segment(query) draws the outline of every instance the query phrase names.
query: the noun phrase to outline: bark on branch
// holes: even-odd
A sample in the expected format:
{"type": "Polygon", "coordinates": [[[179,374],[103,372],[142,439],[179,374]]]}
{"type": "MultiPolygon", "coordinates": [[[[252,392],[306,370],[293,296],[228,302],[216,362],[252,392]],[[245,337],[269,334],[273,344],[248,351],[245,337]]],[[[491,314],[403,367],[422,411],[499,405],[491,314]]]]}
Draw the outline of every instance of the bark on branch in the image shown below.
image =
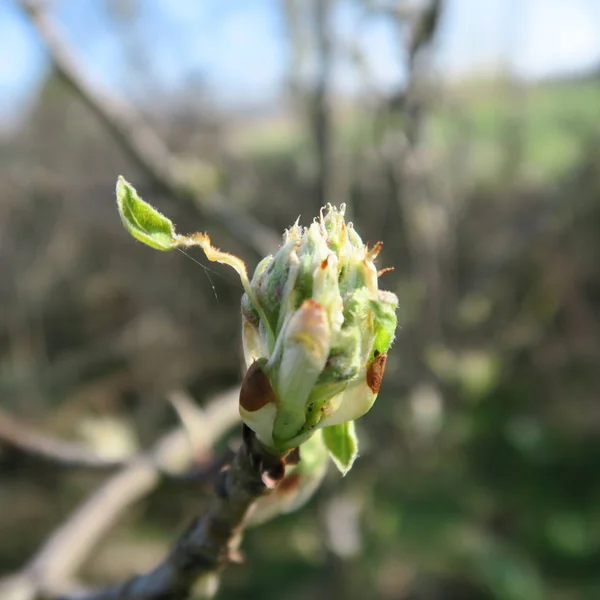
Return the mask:
{"type": "Polygon", "coordinates": [[[148,453],[140,455],[111,477],[80,506],[54,531],[27,565],[17,574],[0,580],[0,599],[5,600],[33,600],[39,598],[56,597],[57,591],[66,589],[98,543],[125,510],[157,487],[164,471],[182,471],[189,465],[200,443],[208,448],[234,424],[239,420],[237,404],[240,389],[236,388],[213,399],[203,410],[206,425],[203,429],[203,438],[191,445],[188,432],[181,428],[172,431],[159,440],[148,453]]]}
{"type": "Polygon", "coordinates": [[[121,585],[105,590],[91,593],[59,596],[56,600],[184,600],[189,597],[194,585],[202,575],[217,572],[236,559],[245,521],[254,502],[268,491],[262,479],[263,473],[278,469],[278,459],[264,454],[263,450],[257,447],[253,435],[247,434],[231,464],[217,479],[215,493],[205,513],[193,522],[185,533],[179,538],[164,561],[150,572],[136,577],[121,585]]]}

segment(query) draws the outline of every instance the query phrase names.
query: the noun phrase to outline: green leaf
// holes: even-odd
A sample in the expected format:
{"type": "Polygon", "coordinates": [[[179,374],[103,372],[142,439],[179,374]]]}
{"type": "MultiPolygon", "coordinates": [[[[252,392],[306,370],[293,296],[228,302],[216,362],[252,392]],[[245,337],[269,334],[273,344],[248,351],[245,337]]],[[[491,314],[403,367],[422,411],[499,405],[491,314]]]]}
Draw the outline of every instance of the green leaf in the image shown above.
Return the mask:
{"type": "Polygon", "coordinates": [[[377,350],[381,354],[386,354],[393,341],[397,325],[396,311],[398,303],[398,299],[393,293],[380,290],[376,301],[371,301],[370,305],[373,311],[375,340],[373,347],[373,351],[377,350]]]}
{"type": "Polygon", "coordinates": [[[124,226],[133,237],[153,248],[163,251],[170,250],[175,247],[176,234],[172,222],[139,197],[134,187],[119,175],[116,188],[118,210],[124,226]]]}
{"type": "Polygon", "coordinates": [[[355,431],[354,421],[350,421],[342,424],[330,426],[323,429],[323,439],[333,461],[344,476],[350,469],[358,453],[358,443],[355,431]]]}

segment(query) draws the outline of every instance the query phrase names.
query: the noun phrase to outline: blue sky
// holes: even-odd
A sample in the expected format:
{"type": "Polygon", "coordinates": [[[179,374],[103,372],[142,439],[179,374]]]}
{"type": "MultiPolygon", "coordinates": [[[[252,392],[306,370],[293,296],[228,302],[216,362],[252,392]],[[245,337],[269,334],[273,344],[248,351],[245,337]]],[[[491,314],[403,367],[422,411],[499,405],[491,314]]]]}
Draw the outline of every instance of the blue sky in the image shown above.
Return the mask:
{"type": "MultiPolygon", "coordinates": [[[[138,0],[139,17],[134,26],[127,26],[132,46],[143,47],[154,85],[169,94],[195,77],[202,78],[216,99],[239,104],[260,102],[274,97],[281,86],[288,62],[285,25],[280,12],[280,0],[138,0]]],[[[449,0],[439,39],[438,63],[441,72],[451,76],[508,65],[521,75],[532,78],[587,70],[600,63],[600,0],[449,0]]],[[[105,13],[106,0],[54,0],[53,11],[67,38],[93,76],[105,84],[129,95],[148,93],[142,78],[133,82],[124,60],[124,40],[105,13]]],[[[13,0],[0,0],[0,122],[14,116],[33,94],[48,65],[47,59],[33,31],[13,0]]],[[[337,39],[358,39],[365,50],[376,86],[384,89],[397,83],[404,76],[398,62],[399,50],[393,28],[384,18],[372,18],[365,22],[355,4],[340,0],[334,21],[337,39]]],[[[360,84],[352,66],[342,58],[337,62],[335,81],[338,88],[352,90],[360,84]]]]}

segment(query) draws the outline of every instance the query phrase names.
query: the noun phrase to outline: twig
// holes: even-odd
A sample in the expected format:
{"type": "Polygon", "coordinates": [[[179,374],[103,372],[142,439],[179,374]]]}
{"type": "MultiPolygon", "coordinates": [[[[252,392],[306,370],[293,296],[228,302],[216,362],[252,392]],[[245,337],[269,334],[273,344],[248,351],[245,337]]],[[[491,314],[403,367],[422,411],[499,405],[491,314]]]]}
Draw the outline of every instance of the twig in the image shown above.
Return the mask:
{"type": "MultiPolygon", "coordinates": [[[[55,530],[37,553],[21,572],[0,582],[0,599],[5,600],[31,600],[66,588],[98,542],[127,508],[154,489],[158,484],[163,471],[182,471],[193,459],[188,433],[181,428],[167,434],[157,442],[151,451],[134,459],[95,492],[60,526],[55,530]]],[[[207,448],[239,419],[237,407],[239,388],[217,397],[206,406],[204,412],[207,423],[205,440],[201,440],[207,448]]]]}
{"type": "MultiPolygon", "coordinates": [[[[58,596],[59,600],[186,600],[199,577],[206,574],[217,572],[236,559],[245,521],[253,503],[265,493],[267,489],[261,477],[262,472],[275,468],[281,459],[265,455],[263,450],[257,447],[253,434],[248,434],[221,480],[217,480],[216,491],[205,514],[193,522],[188,529],[179,539],[163,562],[150,572],[136,577],[121,585],[99,592],[58,596]],[[264,462],[270,460],[274,461],[270,466],[264,462]]],[[[245,428],[247,434],[251,431],[245,428]]]]}
{"type": "Polygon", "coordinates": [[[59,440],[45,434],[37,432],[21,423],[11,416],[0,410],[0,448],[6,448],[45,463],[50,463],[55,466],[65,468],[82,468],[94,470],[113,470],[122,466],[130,459],[108,459],[101,456],[84,444],[59,440]]]}
{"type": "Polygon", "coordinates": [[[103,88],[92,82],[64,40],[58,28],[39,0],[19,0],[19,4],[28,15],[47,51],[56,71],[112,134],[115,140],[156,187],[165,193],[187,204],[193,202],[204,217],[212,217],[254,251],[262,256],[271,252],[278,247],[280,240],[273,231],[249,215],[228,205],[220,194],[211,194],[205,197],[181,180],[174,169],[175,159],[164,142],[132,106],[123,99],[115,98],[103,88]]]}

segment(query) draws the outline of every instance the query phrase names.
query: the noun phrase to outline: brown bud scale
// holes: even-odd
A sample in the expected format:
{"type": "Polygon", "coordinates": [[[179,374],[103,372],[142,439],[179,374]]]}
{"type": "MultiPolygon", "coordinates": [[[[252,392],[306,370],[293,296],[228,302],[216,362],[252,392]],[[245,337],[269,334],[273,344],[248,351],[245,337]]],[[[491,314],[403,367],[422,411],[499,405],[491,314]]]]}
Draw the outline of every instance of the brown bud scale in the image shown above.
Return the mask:
{"type": "Polygon", "coordinates": [[[377,394],[380,388],[384,372],[387,359],[387,354],[378,354],[368,367],[366,377],[368,386],[374,394],[377,394]]]}
{"type": "Polygon", "coordinates": [[[268,378],[256,360],[249,368],[242,383],[239,401],[242,408],[249,412],[254,412],[259,410],[269,403],[277,404],[277,398],[268,378]]]}

